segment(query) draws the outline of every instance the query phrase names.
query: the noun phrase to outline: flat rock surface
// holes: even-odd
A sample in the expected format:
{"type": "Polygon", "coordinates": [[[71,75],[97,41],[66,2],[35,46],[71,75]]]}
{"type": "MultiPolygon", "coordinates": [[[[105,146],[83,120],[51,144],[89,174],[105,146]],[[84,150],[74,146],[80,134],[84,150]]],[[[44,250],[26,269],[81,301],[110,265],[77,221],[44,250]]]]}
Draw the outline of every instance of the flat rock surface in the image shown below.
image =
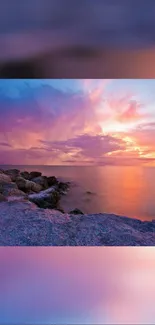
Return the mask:
{"type": "Polygon", "coordinates": [[[139,220],[108,214],[77,215],[63,214],[58,211],[48,209],[44,210],[36,207],[33,203],[27,202],[10,201],[0,203],[0,245],[3,246],[155,246],[155,221],[147,222],[143,222],[139,220]]]}

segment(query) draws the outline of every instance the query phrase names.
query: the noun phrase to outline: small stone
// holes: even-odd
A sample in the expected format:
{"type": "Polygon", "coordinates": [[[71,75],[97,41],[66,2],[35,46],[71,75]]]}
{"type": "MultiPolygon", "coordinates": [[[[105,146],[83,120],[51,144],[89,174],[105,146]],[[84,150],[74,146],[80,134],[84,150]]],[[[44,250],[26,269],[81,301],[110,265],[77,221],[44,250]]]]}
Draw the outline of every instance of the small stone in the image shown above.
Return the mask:
{"type": "Polygon", "coordinates": [[[76,208],[76,209],[73,210],[68,213],[78,215],[80,214],[81,215],[85,214],[81,211],[81,210],[76,208]]]}

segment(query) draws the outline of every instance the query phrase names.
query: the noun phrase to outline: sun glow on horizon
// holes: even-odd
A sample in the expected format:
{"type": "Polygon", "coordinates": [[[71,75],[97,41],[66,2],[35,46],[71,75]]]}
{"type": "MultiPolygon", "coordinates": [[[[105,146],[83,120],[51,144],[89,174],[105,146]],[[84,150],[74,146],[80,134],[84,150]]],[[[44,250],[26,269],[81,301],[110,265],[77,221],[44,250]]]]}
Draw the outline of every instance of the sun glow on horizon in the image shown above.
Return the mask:
{"type": "MultiPolygon", "coordinates": [[[[0,162],[9,161],[21,164],[23,162],[30,164],[46,164],[50,163],[62,165],[71,164],[83,165],[88,164],[109,163],[114,165],[121,161],[122,165],[127,160],[134,164],[154,164],[155,154],[155,145],[153,140],[155,136],[155,112],[152,98],[150,106],[150,94],[143,100],[146,81],[131,81],[128,86],[127,80],[77,80],[73,80],[68,88],[68,81],[62,80],[47,80],[46,84],[38,81],[6,81],[2,85],[6,92],[0,92],[0,162]],[[18,90],[18,97],[10,95],[18,90]],[[138,86],[134,87],[136,82],[138,86]],[[121,87],[117,86],[121,83],[121,87]]],[[[151,87],[147,87],[145,91],[154,93],[151,87]]]]}

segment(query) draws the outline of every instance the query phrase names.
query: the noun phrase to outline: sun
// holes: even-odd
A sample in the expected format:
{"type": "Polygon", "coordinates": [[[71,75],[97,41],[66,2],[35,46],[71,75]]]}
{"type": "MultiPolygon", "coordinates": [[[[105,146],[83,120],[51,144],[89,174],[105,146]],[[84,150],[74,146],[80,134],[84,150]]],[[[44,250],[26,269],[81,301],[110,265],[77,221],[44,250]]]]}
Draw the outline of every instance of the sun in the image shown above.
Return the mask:
{"type": "Polygon", "coordinates": [[[100,127],[101,127],[103,133],[112,133],[127,132],[129,129],[130,128],[125,125],[121,123],[117,122],[108,122],[110,123],[105,122],[107,123],[102,124],[104,123],[100,123],[100,127]]]}

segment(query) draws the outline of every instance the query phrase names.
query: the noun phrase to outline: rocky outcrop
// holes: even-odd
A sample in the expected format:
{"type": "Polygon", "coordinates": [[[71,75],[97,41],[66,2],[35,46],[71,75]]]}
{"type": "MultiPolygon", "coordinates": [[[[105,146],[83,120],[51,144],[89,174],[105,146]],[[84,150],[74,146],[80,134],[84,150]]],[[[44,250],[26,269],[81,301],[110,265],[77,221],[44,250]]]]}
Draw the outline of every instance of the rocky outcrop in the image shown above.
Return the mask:
{"type": "Polygon", "coordinates": [[[41,172],[33,171],[31,172],[30,172],[29,176],[29,180],[31,180],[42,175],[42,173],[41,172]]]}
{"type": "Polygon", "coordinates": [[[40,177],[33,178],[32,181],[35,182],[35,183],[40,185],[43,189],[48,189],[49,185],[48,182],[48,178],[45,176],[38,176],[40,177]]]}
{"type": "Polygon", "coordinates": [[[5,197],[12,196],[25,196],[25,193],[23,191],[19,190],[16,184],[16,183],[11,182],[9,183],[1,183],[0,186],[0,193],[4,195],[5,197]]]}
{"type": "Polygon", "coordinates": [[[34,192],[38,192],[37,193],[41,191],[42,190],[42,186],[39,186],[41,185],[34,183],[36,182],[30,181],[25,179],[20,176],[20,178],[19,176],[16,180],[16,183],[19,189],[24,192],[27,193],[32,192],[30,191],[34,192]]]}
{"type": "Polygon", "coordinates": [[[32,202],[41,208],[46,209],[57,209],[62,212],[64,212],[60,205],[60,201],[61,195],[66,193],[66,191],[69,187],[69,183],[59,182],[55,176],[48,177],[40,174],[42,173],[35,171],[31,172],[23,171],[21,172],[17,169],[4,170],[6,171],[1,170],[0,177],[0,185],[1,203],[5,197],[9,201],[20,201],[26,200],[32,202]]]}
{"type": "Polygon", "coordinates": [[[16,169],[8,169],[10,170],[5,170],[5,174],[10,176],[12,182],[15,182],[17,177],[20,175],[20,170],[16,169]]]}
{"type": "Polygon", "coordinates": [[[26,171],[22,171],[24,172],[20,172],[20,176],[25,179],[28,180],[30,179],[30,173],[26,171]]]}
{"type": "Polygon", "coordinates": [[[30,194],[28,197],[29,200],[37,205],[38,207],[46,209],[47,208],[51,209],[55,209],[59,208],[60,194],[52,187],[47,190],[39,192],[41,193],[35,194],[30,194]]]}
{"type": "Polygon", "coordinates": [[[58,211],[46,209],[41,209],[29,202],[0,202],[0,245],[3,246],[155,246],[155,221],[143,222],[139,220],[115,215],[105,214],[76,215],[70,214],[64,214],[58,211]]]}
{"type": "Polygon", "coordinates": [[[11,180],[10,176],[7,175],[3,173],[0,173],[0,185],[4,183],[10,183],[11,181],[11,180]]]}
{"type": "Polygon", "coordinates": [[[69,188],[69,183],[67,182],[68,183],[59,182],[58,185],[58,189],[61,194],[66,194],[66,193],[69,188]]]}
{"type": "Polygon", "coordinates": [[[48,184],[49,188],[50,187],[54,186],[58,184],[58,181],[55,176],[52,176],[47,178],[48,184]]]}

